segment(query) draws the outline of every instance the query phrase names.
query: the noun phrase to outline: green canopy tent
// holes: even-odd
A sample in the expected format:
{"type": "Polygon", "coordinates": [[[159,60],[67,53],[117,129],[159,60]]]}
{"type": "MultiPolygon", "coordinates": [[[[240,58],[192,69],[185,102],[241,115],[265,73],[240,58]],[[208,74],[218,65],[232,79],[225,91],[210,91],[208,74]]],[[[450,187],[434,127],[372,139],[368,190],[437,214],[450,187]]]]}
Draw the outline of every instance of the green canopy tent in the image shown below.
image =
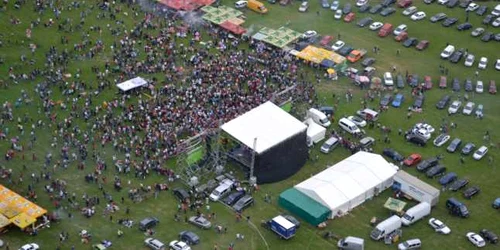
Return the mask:
{"type": "Polygon", "coordinates": [[[311,198],[305,194],[294,188],[290,188],[281,193],[278,199],[279,205],[294,214],[298,216],[312,225],[316,226],[325,221],[329,218],[331,211],[330,209],[311,198]]]}

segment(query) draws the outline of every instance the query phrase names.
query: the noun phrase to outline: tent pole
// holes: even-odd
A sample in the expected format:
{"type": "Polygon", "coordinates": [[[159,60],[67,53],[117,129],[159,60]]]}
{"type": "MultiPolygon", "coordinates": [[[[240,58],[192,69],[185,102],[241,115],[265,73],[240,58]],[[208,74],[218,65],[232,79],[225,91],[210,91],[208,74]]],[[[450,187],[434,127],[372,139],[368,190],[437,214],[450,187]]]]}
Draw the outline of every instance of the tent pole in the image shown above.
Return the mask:
{"type": "Polygon", "coordinates": [[[249,180],[252,180],[254,176],[254,170],[255,158],[256,152],[257,138],[254,138],[253,148],[252,153],[252,157],[251,161],[250,170],[249,180]]]}

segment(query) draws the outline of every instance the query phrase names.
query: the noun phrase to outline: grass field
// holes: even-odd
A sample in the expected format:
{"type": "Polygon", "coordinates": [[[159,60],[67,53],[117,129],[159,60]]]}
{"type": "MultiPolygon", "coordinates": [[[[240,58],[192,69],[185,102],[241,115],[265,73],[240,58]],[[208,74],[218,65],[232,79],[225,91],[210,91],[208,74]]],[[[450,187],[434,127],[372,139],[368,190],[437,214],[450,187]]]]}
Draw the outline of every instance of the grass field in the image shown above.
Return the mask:
{"type": "MultiPolygon", "coordinates": [[[[11,249],[29,242],[38,242],[43,249],[69,249],[74,245],[76,249],[89,249],[90,246],[81,244],[77,235],[82,228],[88,230],[94,235],[92,243],[105,239],[113,241],[112,249],[145,249],[142,242],[146,237],[135,228],[123,228],[126,237],[117,238],[116,233],[120,226],[115,222],[119,218],[130,217],[136,222],[149,215],[157,216],[161,221],[155,237],[167,243],[177,237],[178,232],[188,229],[200,235],[202,243],[192,249],[213,249],[216,243],[220,249],[227,249],[230,243],[235,242],[235,249],[328,249],[335,248],[336,241],[321,238],[323,231],[305,224],[292,241],[281,241],[272,233],[259,227],[260,221],[282,212],[275,199],[281,192],[348,156],[349,152],[339,148],[329,155],[319,155],[318,145],[312,154],[320,156],[318,161],[310,162],[296,175],[282,182],[262,186],[259,192],[255,193],[256,205],[244,212],[252,223],[243,221],[237,223],[232,212],[220,204],[212,204],[210,209],[218,214],[213,223],[228,227],[228,234],[217,234],[214,230],[202,231],[190,225],[173,221],[178,205],[172,194],[165,192],[136,204],[126,201],[110,222],[109,217],[102,215],[103,203],[98,207],[96,216],[88,220],[75,211],[71,211],[75,216],[69,219],[66,211],[60,210],[64,220],[40,232],[36,237],[28,236],[14,228],[0,238],[10,243],[11,249]],[[70,240],[59,244],[58,236],[61,231],[69,232],[70,240]],[[273,199],[271,205],[264,202],[264,194],[270,194],[273,199]],[[235,241],[237,232],[246,235],[243,242],[235,241]],[[125,214],[125,207],[130,207],[130,215],[125,214]]],[[[453,137],[459,137],[466,142],[470,141],[478,145],[500,142],[496,126],[500,121],[498,96],[483,94],[471,94],[471,100],[485,105],[485,118],[481,120],[459,114],[449,118],[445,110],[437,111],[433,106],[443,94],[457,95],[448,90],[440,90],[435,88],[427,93],[423,113],[414,115],[407,121],[405,108],[397,109],[392,108],[381,115],[380,123],[392,127],[391,144],[377,143],[375,148],[378,153],[387,145],[406,155],[417,151],[425,157],[443,154],[445,167],[481,187],[482,193],[470,201],[465,201],[459,193],[444,192],[437,207],[433,210],[432,215],[441,219],[451,227],[452,233],[447,236],[435,235],[424,221],[404,230],[403,239],[418,237],[423,241],[424,249],[473,249],[472,245],[465,239],[465,232],[488,228],[500,234],[499,212],[492,209],[490,203],[499,195],[498,190],[500,153],[498,147],[489,149],[494,162],[489,165],[487,159],[475,162],[470,156],[461,165],[458,154],[447,154],[444,148],[436,148],[432,145],[422,148],[407,143],[397,136],[397,129],[407,130],[416,122],[424,120],[437,128],[444,121],[457,123],[458,127],[450,132],[453,137]],[[449,216],[444,207],[444,200],[453,196],[465,202],[471,212],[471,218],[465,219],[449,216]],[[485,130],[491,133],[491,142],[483,142],[485,130]]],[[[500,74],[493,69],[494,56],[498,56],[499,43],[494,41],[486,43],[470,36],[470,32],[459,32],[454,28],[447,28],[429,22],[428,18],[439,11],[460,18],[459,24],[465,19],[464,10],[458,7],[451,9],[436,4],[426,5],[420,2],[416,5],[427,13],[427,20],[415,22],[401,15],[401,10],[389,17],[383,18],[379,15],[373,15],[375,21],[389,22],[395,25],[407,23],[410,36],[430,40],[430,47],[424,52],[404,48],[390,37],[380,38],[374,32],[359,28],[354,23],[348,24],[334,20],[332,11],[319,8],[319,1],[312,1],[309,12],[304,14],[296,12],[300,2],[294,1],[291,6],[268,5],[269,13],[263,16],[247,10],[245,27],[256,30],[265,27],[277,28],[289,22],[289,27],[301,32],[312,28],[321,34],[338,36],[354,47],[367,48],[370,57],[375,57],[378,75],[396,65],[398,72],[432,76],[435,81],[439,78],[439,64],[449,68],[449,78],[458,77],[463,81],[467,76],[474,80],[475,68],[465,68],[462,63],[455,65],[439,59],[439,54],[447,42],[466,49],[478,57],[489,56],[488,69],[480,72],[479,78],[485,82],[494,79],[499,83],[500,74]],[[381,50],[380,54],[374,56],[370,49],[377,45],[381,50]],[[401,56],[395,55],[400,48],[401,56]]],[[[2,88],[0,101],[14,103],[23,89],[34,97],[33,88],[41,79],[14,84],[7,79],[9,67],[13,67],[16,72],[28,71],[34,67],[43,67],[45,53],[52,45],[71,50],[74,43],[82,41],[83,31],[73,32],[57,31],[57,25],[44,29],[43,24],[33,30],[31,42],[26,38],[25,31],[38,15],[32,11],[32,3],[25,4],[19,11],[13,8],[10,2],[8,10],[0,12],[0,39],[4,45],[0,49],[0,57],[5,60],[0,66],[0,78],[9,84],[9,88],[2,88]],[[22,54],[37,61],[33,66],[19,61],[22,54]],[[38,44],[38,51],[32,57],[28,47],[30,43],[38,44]],[[61,35],[69,37],[69,44],[60,45],[61,35]],[[19,18],[22,24],[12,25],[9,18],[19,18]]],[[[367,239],[371,228],[368,222],[372,216],[385,217],[389,214],[382,206],[390,192],[384,192],[381,196],[358,207],[345,217],[329,222],[327,229],[340,236],[354,235],[367,239]]],[[[332,94],[340,95],[337,116],[349,115],[361,107],[361,98],[365,94],[352,86],[346,79],[336,82],[324,81],[317,86],[320,104],[334,105],[332,94]],[[348,104],[343,97],[347,89],[354,89],[354,101],[348,104]]],[[[58,153],[59,148],[51,149],[50,144],[55,128],[48,127],[37,130],[37,142],[32,151],[27,151],[25,161],[17,157],[12,161],[1,160],[0,165],[14,169],[15,180],[23,171],[26,177],[33,172],[38,173],[43,163],[43,156],[49,152],[58,153]],[[35,162],[30,161],[32,152],[38,155],[39,160],[35,162]]],[[[82,173],[73,165],[67,170],[58,169],[54,176],[68,182],[68,190],[80,197],[84,194],[100,195],[97,185],[86,184],[82,173]]],[[[111,60],[111,51],[107,50],[92,60],[73,60],[68,66],[68,72],[75,74],[77,68],[82,70],[81,78],[93,85],[97,85],[90,68],[95,65],[102,67],[107,60],[111,60]]],[[[43,118],[38,112],[39,98],[35,97],[32,106],[22,105],[14,110],[16,118],[28,114],[35,120],[43,118]]],[[[88,30],[90,26],[113,27],[120,26],[107,19],[98,19],[97,15],[100,11],[96,9],[85,19],[84,30],[88,30]]],[[[133,10],[123,5],[122,13],[118,17],[128,30],[132,29],[135,21],[140,19],[133,16],[133,10]]],[[[108,46],[119,38],[110,34],[105,27],[103,34],[94,31],[89,34],[90,40],[100,39],[108,46]]],[[[44,182],[34,185],[39,194],[38,203],[52,211],[53,206],[43,191],[44,182]]],[[[18,134],[23,141],[28,141],[28,135],[19,135],[14,122],[6,122],[1,125],[2,130],[9,128],[9,138],[18,134]]],[[[24,184],[9,184],[3,179],[1,183],[24,195],[29,178],[25,177],[24,184]]],[[[70,18],[77,24],[81,10],[64,10],[60,19],[70,18]]],[[[367,240],[367,249],[394,249],[395,247],[367,240]]],[[[114,97],[115,90],[109,90],[98,96],[95,104],[114,97]]],[[[144,185],[166,181],[161,176],[152,176],[143,181],[144,185]]],[[[115,152],[111,147],[99,149],[109,162],[115,152]]],[[[42,24],[55,17],[50,10],[40,16],[42,24]]],[[[482,19],[471,12],[470,21],[475,26],[479,25],[482,19]]],[[[406,97],[404,108],[413,101],[407,87],[403,92],[406,97]]],[[[379,130],[367,130],[368,134],[379,139],[384,137],[379,130]]],[[[122,176],[125,183],[130,179],[133,186],[137,186],[140,181],[132,177],[122,176]]],[[[10,145],[7,141],[0,141],[0,152],[4,153],[10,145]]],[[[116,201],[126,194],[126,188],[120,193],[111,191],[116,201]]],[[[105,175],[111,180],[116,173],[108,170],[105,175]]],[[[408,169],[410,173],[425,177],[413,169],[408,169]]],[[[438,186],[436,180],[427,180],[431,185],[438,186]]],[[[104,188],[112,191],[112,184],[107,183],[104,188]]],[[[62,98],[61,93],[55,90],[55,98],[62,98]]],[[[222,0],[223,4],[233,6],[233,2],[222,0]]],[[[488,27],[496,33],[500,33],[499,28],[488,27]]],[[[315,73],[310,69],[305,69],[311,77],[315,73]]],[[[491,8],[497,3],[485,2],[491,8]]],[[[368,14],[358,14],[357,20],[368,14]]],[[[59,116],[66,116],[66,112],[61,111],[59,116]]],[[[61,1],[66,6],[71,1],[61,1]]],[[[372,106],[377,107],[377,98],[372,106]]],[[[491,244],[486,249],[495,249],[491,244]]]]}

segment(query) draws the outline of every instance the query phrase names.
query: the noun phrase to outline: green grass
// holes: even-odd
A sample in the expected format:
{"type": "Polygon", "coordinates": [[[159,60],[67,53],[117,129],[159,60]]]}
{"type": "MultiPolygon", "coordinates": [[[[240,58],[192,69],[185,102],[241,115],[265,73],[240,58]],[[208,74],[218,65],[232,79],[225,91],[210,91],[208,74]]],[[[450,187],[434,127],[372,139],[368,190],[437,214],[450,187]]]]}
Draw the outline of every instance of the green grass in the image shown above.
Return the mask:
{"type": "MultiPolygon", "coordinates": [[[[375,148],[378,153],[386,146],[394,147],[404,155],[419,151],[425,158],[444,153],[444,164],[461,177],[466,177],[482,188],[482,193],[470,201],[465,201],[471,212],[471,217],[465,220],[449,216],[444,207],[444,201],[453,195],[463,201],[460,194],[445,192],[431,214],[441,219],[451,227],[453,233],[448,236],[435,235],[423,220],[404,231],[403,239],[417,237],[423,240],[426,249],[473,249],[464,236],[467,231],[477,231],[482,228],[488,228],[500,234],[500,224],[495,223],[499,213],[490,207],[492,200],[498,196],[498,148],[489,148],[495,163],[489,166],[486,159],[477,162],[468,157],[465,164],[460,164],[458,155],[449,154],[442,148],[436,148],[431,145],[421,148],[406,143],[394,132],[399,128],[406,130],[414,123],[424,120],[437,127],[444,120],[457,123],[459,128],[451,131],[451,135],[482,145],[484,131],[489,130],[494,143],[499,143],[499,137],[495,129],[500,122],[498,97],[487,94],[472,94],[472,100],[485,105],[485,119],[480,121],[460,114],[449,118],[444,111],[436,111],[433,105],[445,93],[454,95],[448,90],[435,89],[427,92],[423,113],[413,115],[410,120],[406,120],[406,109],[393,109],[381,114],[380,123],[393,128],[391,146],[378,142],[375,148]]],[[[454,28],[445,28],[438,24],[432,24],[427,20],[413,22],[407,17],[403,17],[400,11],[385,19],[378,15],[373,16],[376,21],[384,20],[395,25],[407,23],[410,36],[430,40],[431,44],[428,50],[421,52],[411,49],[406,49],[389,37],[379,38],[375,32],[359,28],[354,23],[348,24],[334,20],[332,11],[321,9],[320,17],[315,14],[319,7],[319,1],[311,1],[310,12],[303,14],[297,12],[298,2],[294,1],[292,6],[268,5],[269,13],[264,16],[245,10],[247,28],[259,29],[263,27],[279,28],[289,21],[289,27],[301,32],[310,29],[316,30],[321,34],[338,35],[350,45],[368,49],[369,55],[377,59],[376,67],[379,75],[396,64],[399,72],[417,73],[421,76],[431,75],[435,82],[439,77],[438,65],[449,67],[450,77],[473,78],[475,68],[466,68],[461,64],[454,65],[439,59],[439,54],[448,42],[467,49],[477,57],[488,56],[490,61],[488,69],[480,72],[480,79],[486,82],[491,79],[500,80],[499,74],[493,68],[494,55],[498,48],[498,42],[484,43],[470,36],[470,32],[459,32],[454,28]],[[372,46],[381,47],[381,53],[375,56],[371,51],[372,46]],[[401,56],[396,56],[396,49],[402,50],[401,56]]],[[[273,233],[260,229],[259,222],[283,211],[275,202],[279,193],[348,156],[348,151],[339,148],[329,155],[321,155],[316,148],[312,154],[320,156],[318,161],[310,162],[296,175],[282,182],[262,186],[260,191],[255,194],[257,204],[245,212],[256,226],[271,249],[333,249],[336,242],[324,240],[321,236],[325,230],[329,230],[341,236],[353,235],[366,238],[367,249],[394,249],[381,243],[368,240],[370,230],[369,221],[372,216],[387,217],[389,212],[381,206],[391,193],[387,192],[355,209],[348,216],[328,222],[328,229],[319,230],[305,224],[292,241],[281,241],[273,233]],[[268,204],[263,201],[266,193],[273,197],[273,204],[268,204]]],[[[258,231],[246,222],[236,223],[233,212],[219,204],[212,204],[210,209],[218,214],[213,223],[228,226],[228,234],[218,235],[212,230],[203,231],[173,219],[177,208],[177,203],[171,194],[163,192],[156,199],[152,196],[141,203],[134,204],[127,200],[113,216],[114,220],[125,217],[125,206],[131,209],[129,217],[137,222],[145,216],[154,215],[161,220],[156,237],[164,242],[175,239],[178,231],[189,229],[201,235],[202,243],[192,249],[210,249],[217,243],[222,250],[235,240],[236,232],[246,235],[244,242],[236,242],[236,249],[267,249],[258,231]]],[[[44,230],[36,237],[30,237],[13,228],[1,238],[14,248],[28,242],[37,242],[45,249],[54,249],[58,244],[58,234],[63,230],[70,233],[70,241],[63,243],[62,249],[69,249],[72,244],[78,249],[91,248],[81,244],[77,236],[78,230],[87,229],[94,235],[94,243],[103,239],[113,240],[113,249],[141,249],[145,237],[136,228],[124,229],[125,237],[118,240],[116,233],[119,227],[116,222],[110,223],[108,216],[102,216],[102,203],[93,219],[85,219],[73,210],[74,218],[68,219],[65,212],[63,221],[44,230]]],[[[0,56],[6,60],[0,67],[0,76],[6,80],[9,66],[14,66],[17,73],[34,67],[20,62],[19,57],[24,54],[31,58],[25,33],[30,21],[37,18],[30,6],[25,6],[20,10],[11,9],[0,14],[0,33],[4,46],[0,48],[0,56]],[[20,18],[22,25],[11,25],[8,21],[11,16],[20,18]]],[[[25,194],[29,173],[38,172],[42,165],[43,156],[50,151],[57,155],[58,149],[49,148],[55,128],[48,125],[37,131],[38,140],[33,150],[26,152],[24,161],[19,158],[9,162],[1,161],[1,165],[14,169],[14,179],[18,180],[23,164],[27,166],[23,185],[1,183],[21,193],[25,194]],[[36,162],[30,162],[32,151],[40,159],[36,162]]],[[[338,82],[324,81],[317,86],[320,104],[334,105],[333,92],[339,97],[337,116],[351,114],[361,106],[362,93],[343,78],[338,82]],[[347,89],[354,89],[354,103],[346,103],[343,97],[347,89]]],[[[33,40],[39,48],[34,57],[37,61],[35,66],[43,67],[44,53],[51,45],[72,50],[73,44],[82,41],[82,32],[68,33],[57,31],[57,26],[45,29],[42,24],[33,30],[33,40]],[[69,36],[69,45],[60,45],[60,35],[69,36]]],[[[41,104],[32,91],[33,86],[42,79],[26,81],[17,84],[9,83],[9,88],[1,90],[1,101],[15,102],[22,88],[35,98],[32,106],[22,106],[15,109],[16,119],[27,113],[36,120],[41,118],[36,107],[41,104]]],[[[86,184],[82,176],[94,167],[89,163],[85,172],[77,171],[73,164],[68,170],[57,170],[55,176],[67,181],[69,193],[100,195],[97,185],[86,184]]],[[[67,72],[74,74],[78,68],[82,69],[82,79],[95,87],[97,83],[90,70],[93,65],[102,66],[107,60],[111,60],[111,53],[108,46],[105,52],[92,60],[74,61],[69,64],[67,72]]],[[[417,3],[418,7],[427,12],[428,18],[439,11],[464,19],[463,8],[450,9],[436,4],[428,5],[417,3]]],[[[95,12],[86,18],[85,27],[96,26],[116,25],[108,19],[97,19],[95,12]]],[[[39,183],[34,186],[38,192],[40,205],[53,212],[53,206],[39,183]]],[[[89,33],[92,40],[101,39],[108,45],[118,38],[109,34],[105,29],[101,36],[96,32],[89,33]]],[[[129,16],[119,15],[129,31],[137,19],[132,16],[133,11],[124,6],[123,12],[128,12],[129,16]]],[[[99,103],[114,97],[116,90],[108,90],[93,101],[99,103]]],[[[79,10],[63,11],[63,18],[79,19],[79,10]]],[[[109,160],[115,152],[111,147],[97,149],[109,160]]],[[[146,185],[166,181],[158,176],[152,176],[142,182],[146,185]]],[[[10,136],[19,134],[15,128],[15,122],[7,122],[1,128],[9,127],[10,136]]],[[[384,137],[379,130],[367,130],[368,134],[379,139],[384,137]]],[[[121,176],[125,183],[130,179],[134,188],[141,182],[132,177],[121,176]]],[[[116,201],[126,195],[126,189],[120,193],[110,191],[116,201]]],[[[478,25],[482,19],[471,13],[471,24],[478,25]]],[[[0,144],[0,152],[4,153],[10,145],[2,140],[0,144]]],[[[53,17],[47,11],[40,19],[44,22],[53,17]]],[[[405,88],[406,101],[404,107],[413,100],[405,88]]],[[[54,100],[64,99],[59,91],[55,91],[54,100]]],[[[113,179],[114,171],[107,170],[108,181],[113,179]]],[[[315,72],[306,67],[306,72],[311,78],[315,72]]],[[[421,174],[409,168],[409,172],[424,178],[421,174]]],[[[438,181],[424,179],[436,187],[438,181]]],[[[58,110],[59,116],[65,116],[68,112],[58,110]]],[[[105,188],[112,191],[112,185],[108,183],[105,188]]],[[[27,133],[20,138],[27,142],[27,133]]],[[[222,1],[232,7],[232,1],[222,1]]],[[[495,2],[485,3],[491,8],[495,2]]],[[[359,14],[357,20],[368,14],[359,14]]],[[[377,98],[371,106],[376,107],[377,98]]],[[[490,244],[486,249],[494,249],[490,244]]]]}

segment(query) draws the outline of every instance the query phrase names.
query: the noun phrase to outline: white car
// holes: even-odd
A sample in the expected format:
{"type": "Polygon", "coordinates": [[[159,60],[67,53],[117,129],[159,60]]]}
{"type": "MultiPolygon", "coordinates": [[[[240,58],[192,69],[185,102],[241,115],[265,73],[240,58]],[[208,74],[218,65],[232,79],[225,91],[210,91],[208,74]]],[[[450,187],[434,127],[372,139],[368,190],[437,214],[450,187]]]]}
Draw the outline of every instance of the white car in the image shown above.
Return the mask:
{"type": "Polygon", "coordinates": [[[317,36],[318,33],[316,31],[312,30],[309,30],[307,31],[302,34],[302,38],[305,39],[306,39],[317,36]]]}
{"type": "Polygon", "coordinates": [[[235,4],[235,8],[238,9],[245,8],[247,6],[248,2],[243,0],[239,0],[241,1],[237,1],[235,4]]]}
{"type": "Polygon", "coordinates": [[[420,11],[416,13],[411,16],[411,19],[414,21],[416,21],[424,19],[426,16],[425,12],[421,11],[420,11]]]}
{"type": "Polygon", "coordinates": [[[446,134],[440,134],[439,136],[434,139],[433,143],[436,147],[440,147],[442,146],[451,138],[450,135],[446,134]]]}
{"type": "Polygon", "coordinates": [[[435,130],[430,124],[424,123],[418,123],[413,127],[420,129],[425,129],[430,133],[436,132],[435,131],[435,130]]]}
{"type": "Polygon", "coordinates": [[[438,0],[438,3],[444,5],[448,3],[450,1],[448,0],[438,0]]]}
{"type": "Polygon", "coordinates": [[[474,63],[475,59],[475,56],[472,54],[468,54],[466,58],[465,59],[464,65],[467,67],[471,67],[474,63]]]}
{"type": "Polygon", "coordinates": [[[341,19],[342,15],[342,10],[338,9],[338,11],[337,9],[334,15],[334,18],[338,20],[341,19]]]}
{"type": "Polygon", "coordinates": [[[339,1],[333,1],[331,5],[330,4],[330,8],[332,11],[336,11],[339,7],[340,5],[339,1]]]}
{"type": "Polygon", "coordinates": [[[408,16],[413,14],[417,12],[418,10],[416,6],[411,6],[407,8],[402,12],[403,15],[408,16]]]}
{"type": "Polygon", "coordinates": [[[482,146],[474,152],[473,157],[475,160],[479,160],[483,158],[487,153],[488,152],[488,148],[486,146],[482,146]]]}
{"type": "Polygon", "coordinates": [[[456,100],[455,102],[454,100],[448,109],[448,113],[450,114],[454,114],[457,113],[462,104],[461,101],[456,100]]]}
{"type": "Polygon", "coordinates": [[[368,3],[368,0],[357,0],[356,5],[357,6],[359,7],[364,5],[368,3]]]}
{"type": "Polygon", "coordinates": [[[398,244],[398,250],[405,250],[420,249],[422,244],[420,239],[410,239],[398,244]]]}
{"type": "Polygon", "coordinates": [[[394,84],[392,74],[389,72],[385,72],[383,76],[384,84],[387,86],[393,86],[394,84]]]}
{"type": "Polygon", "coordinates": [[[400,33],[405,32],[409,29],[408,28],[406,24],[402,24],[397,27],[396,28],[393,33],[396,36],[398,36],[400,33]]]}
{"type": "Polygon", "coordinates": [[[304,1],[304,3],[303,1],[299,7],[298,11],[301,12],[305,12],[307,11],[309,6],[307,1],[304,1]]]}
{"type": "Polygon", "coordinates": [[[369,28],[370,30],[375,31],[379,29],[383,26],[383,23],[379,22],[375,22],[373,23],[369,26],[369,28]]]}
{"type": "Polygon", "coordinates": [[[19,250],[36,250],[40,249],[39,245],[35,243],[28,243],[30,244],[26,244],[22,246],[19,250]]]}
{"type": "Polygon", "coordinates": [[[421,129],[415,128],[412,130],[413,134],[414,134],[418,135],[426,140],[429,140],[431,137],[431,133],[425,129],[421,129]]]}
{"type": "Polygon", "coordinates": [[[361,118],[357,116],[350,116],[346,118],[355,124],[359,127],[365,127],[367,125],[366,121],[361,118]]]}
{"type": "Polygon", "coordinates": [[[475,106],[475,103],[473,102],[467,102],[462,111],[463,114],[466,115],[471,115],[475,106]]]}
{"type": "Polygon", "coordinates": [[[484,247],[486,244],[483,238],[479,235],[473,232],[468,232],[466,235],[469,241],[477,247],[484,247]]]}
{"type": "Polygon", "coordinates": [[[497,18],[493,21],[491,25],[494,27],[500,27],[500,17],[497,18]]]}
{"type": "Polygon", "coordinates": [[[190,246],[186,243],[182,241],[179,241],[175,240],[171,242],[170,241],[169,248],[173,250],[191,250],[190,246]]]}
{"type": "Polygon", "coordinates": [[[337,51],[341,49],[345,44],[346,43],[340,40],[337,41],[333,44],[331,48],[332,48],[333,51],[337,51]]]}
{"type": "Polygon", "coordinates": [[[479,62],[478,67],[480,69],[485,69],[487,65],[488,61],[489,60],[485,57],[481,57],[479,62]]]}
{"type": "Polygon", "coordinates": [[[445,224],[439,220],[435,218],[431,218],[428,222],[431,227],[435,230],[435,232],[446,235],[451,233],[451,229],[445,224]]]}
{"type": "Polygon", "coordinates": [[[484,85],[482,81],[478,80],[476,86],[476,92],[479,93],[483,93],[484,89],[484,85]]]}
{"type": "Polygon", "coordinates": [[[479,104],[475,111],[475,114],[477,118],[480,118],[484,116],[483,112],[484,106],[481,104],[479,104]]]}
{"type": "Polygon", "coordinates": [[[479,7],[479,5],[475,3],[471,3],[467,6],[466,11],[471,12],[476,11],[479,7]]]}
{"type": "Polygon", "coordinates": [[[497,59],[496,61],[495,68],[496,70],[500,70],[500,59],[497,59]]]}

